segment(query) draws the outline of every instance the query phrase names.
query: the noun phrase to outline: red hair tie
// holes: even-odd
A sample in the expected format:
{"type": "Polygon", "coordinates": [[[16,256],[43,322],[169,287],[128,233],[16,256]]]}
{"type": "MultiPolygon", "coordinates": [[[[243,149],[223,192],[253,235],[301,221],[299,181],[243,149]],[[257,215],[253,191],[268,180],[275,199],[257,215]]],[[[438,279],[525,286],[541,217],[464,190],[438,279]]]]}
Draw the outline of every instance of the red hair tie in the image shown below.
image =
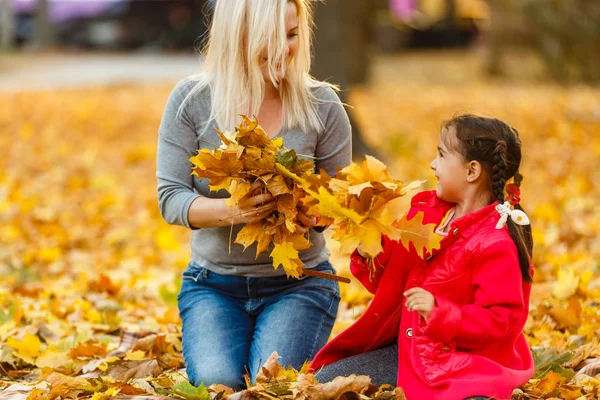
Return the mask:
{"type": "Polygon", "coordinates": [[[520,192],[520,188],[515,185],[514,183],[511,183],[506,186],[507,197],[504,199],[509,202],[512,206],[519,204],[521,199],[520,198],[521,194],[520,192]]]}

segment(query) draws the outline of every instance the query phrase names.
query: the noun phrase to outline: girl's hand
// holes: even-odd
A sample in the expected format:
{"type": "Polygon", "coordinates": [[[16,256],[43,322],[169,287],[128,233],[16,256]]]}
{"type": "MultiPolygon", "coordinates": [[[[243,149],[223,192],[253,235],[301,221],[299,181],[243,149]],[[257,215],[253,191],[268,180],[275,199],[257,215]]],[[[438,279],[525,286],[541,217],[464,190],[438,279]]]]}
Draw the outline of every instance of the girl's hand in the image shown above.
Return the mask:
{"type": "Polygon", "coordinates": [[[429,292],[421,288],[416,287],[408,290],[404,292],[404,296],[406,296],[406,306],[409,311],[417,311],[426,321],[428,318],[430,313],[435,305],[435,299],[433,295],[429,292]]]}
{"type": "Polygon", "coordinates": [[[363,242],[359,243],[356,249],[358,253],[361,257],[365,259],[369,258],[369,256],[365,253],[363,252],[362,247],[362,243],[363,242]]]}
{"type": "Polygon", "coordinates": [[[238,209],[233,211],[233,219],[236,224],[242,223],[245,224],[255,222],[257,222],[271,214],[276,208],[276,202],[270,193],[261,193],[259,189],[264,186],[261,181],[257,181],[252,184],[250,191],[238,202],[238,209]]]}
{"type": "Polygon", "coordinates": [[[296,232],[304,234],[317,224],[317,217],[310,217],[306,215],[303,208],[299,207],[298,210],[296,228],[296,232]]]}

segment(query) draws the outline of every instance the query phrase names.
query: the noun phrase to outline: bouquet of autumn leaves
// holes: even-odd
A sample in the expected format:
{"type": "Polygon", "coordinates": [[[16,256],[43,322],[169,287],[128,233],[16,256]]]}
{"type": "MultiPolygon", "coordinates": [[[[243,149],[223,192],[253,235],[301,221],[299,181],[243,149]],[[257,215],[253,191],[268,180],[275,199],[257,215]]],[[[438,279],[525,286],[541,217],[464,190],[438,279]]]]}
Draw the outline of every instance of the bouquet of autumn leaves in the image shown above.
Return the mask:
{"type": "Polygon", "coordinates": [[[374,257],[382,250],[381,241],[382,233],[394,240],[420,241],[422,235],[402,228],[407,225],[403,216],[409,207],[405,195],[422,184],[418,181],[406,186],[391,177],[384,164],[369,155],[361,165],[353,164],[339,171],[335,178],[330,177],[325,171],[315,174],[313,161],[299,158],[294,149],[284,148],[282,138],[271,139],[255,120],[242,115],[242,123],[232,132],[217,131],[223,143],[215,150],[201,149],[196,156],[189,158],[193,165],[192,174],[208,180],[210,189],[214,191],[225,189],[232,195],[226,202],[229,207],[235,208],[241,199],[256,188],[256,182],[261,182],[261,190],[269,193],[276,199],[276,210],[260,221],[246,224],[234,240],[246,248],[257,242],[256,256],[273,246],[270,256],[276,269],[281,265],[288,276],[299,277],[303,272],[298,252],[311,246],[310,239],[296,229],[298,210],[304,210],[306,215],[320,217],[318,225],[324,226],[333,224],[333,238],[341,242],[343,251],[353,251],[360,243],[364,253],[374,257]]]}

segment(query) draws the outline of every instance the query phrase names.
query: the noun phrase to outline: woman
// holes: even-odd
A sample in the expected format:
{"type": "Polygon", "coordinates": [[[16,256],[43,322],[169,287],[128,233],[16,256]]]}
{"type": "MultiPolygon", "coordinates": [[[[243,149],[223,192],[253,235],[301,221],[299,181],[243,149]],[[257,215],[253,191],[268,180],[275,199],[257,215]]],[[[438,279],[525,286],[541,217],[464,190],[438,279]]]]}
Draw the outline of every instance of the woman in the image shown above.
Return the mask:
{"type": "MultiPolygon", "coordinates": [[[[207,182],[191,176],[189,158],[200,148],[219,144],[220,140],[214,129],[233,130],[241,121],[239,114],[254,115],[270,137],[283,137],[285,147],[296,149],[297,153],[314,157],[316,168],[322,168],[332,175],[351,160],[351,131],[347,116],[336,94],[330,85],[313,80],[309,74],[312,12],[309,0],[219,0],[216,4],[201,73],[179,83],[169,97],[159,131],[157,166],[159,205],[163,218],[170,224],[182,225],[193,230],[191,245],[192,254],[179,295],[179,307],[183,325],[183,353],[190,381],[195,385],[220,383],[240,390],[244,385],[243,375],[248,372],[253,382],[260,367],[274,350],[279,352],[282,364],[298,368],[327,342],[336,316],[339,299],[339,286],[333,281],[310,277],[287,279],[282,269],[274,270],[268,251],[255,258],[255,247],[243,252],[242,245],[230,243],[244,224],[262,219],[275,209],[274,199],[268,194],[250,195],[240,201],[238,210],[229,209],[225,203],[226,193],[209,191],[207,182]]],[[[299,212],[298,229],[309,234],[312,246],[299,254],[306,268],[333,273],[323,235],[312,228],[316,221],[299,212]]]]}

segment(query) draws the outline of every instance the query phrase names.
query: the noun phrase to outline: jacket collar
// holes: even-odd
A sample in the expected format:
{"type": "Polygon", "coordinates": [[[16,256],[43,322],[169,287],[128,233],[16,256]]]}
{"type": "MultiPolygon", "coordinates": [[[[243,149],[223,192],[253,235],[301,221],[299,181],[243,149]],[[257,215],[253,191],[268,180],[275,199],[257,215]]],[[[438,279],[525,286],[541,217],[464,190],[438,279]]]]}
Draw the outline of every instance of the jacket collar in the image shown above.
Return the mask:
{"type": "MultiPolygon", "coordinates": [[[[471,236],[474,233],[486,222],[492,220],[494,225],[499,215],[495,208],[498,203],[496,200],[494,203],[452,221],[448,230],[449,235],[440,242],[440,250],[446,247],[460,236],[465,237],[471,236]]],[[[446,214],[455,205],[438,198],[435,191],[421,192],[414,196],[411,203],[412,209],[410,218],[420,211],[424,212],[423,222],[427,224],[432,223],[438,226],[446,214]]],[[[434,254],[438,252],[434,251],[434,254]]]]}

